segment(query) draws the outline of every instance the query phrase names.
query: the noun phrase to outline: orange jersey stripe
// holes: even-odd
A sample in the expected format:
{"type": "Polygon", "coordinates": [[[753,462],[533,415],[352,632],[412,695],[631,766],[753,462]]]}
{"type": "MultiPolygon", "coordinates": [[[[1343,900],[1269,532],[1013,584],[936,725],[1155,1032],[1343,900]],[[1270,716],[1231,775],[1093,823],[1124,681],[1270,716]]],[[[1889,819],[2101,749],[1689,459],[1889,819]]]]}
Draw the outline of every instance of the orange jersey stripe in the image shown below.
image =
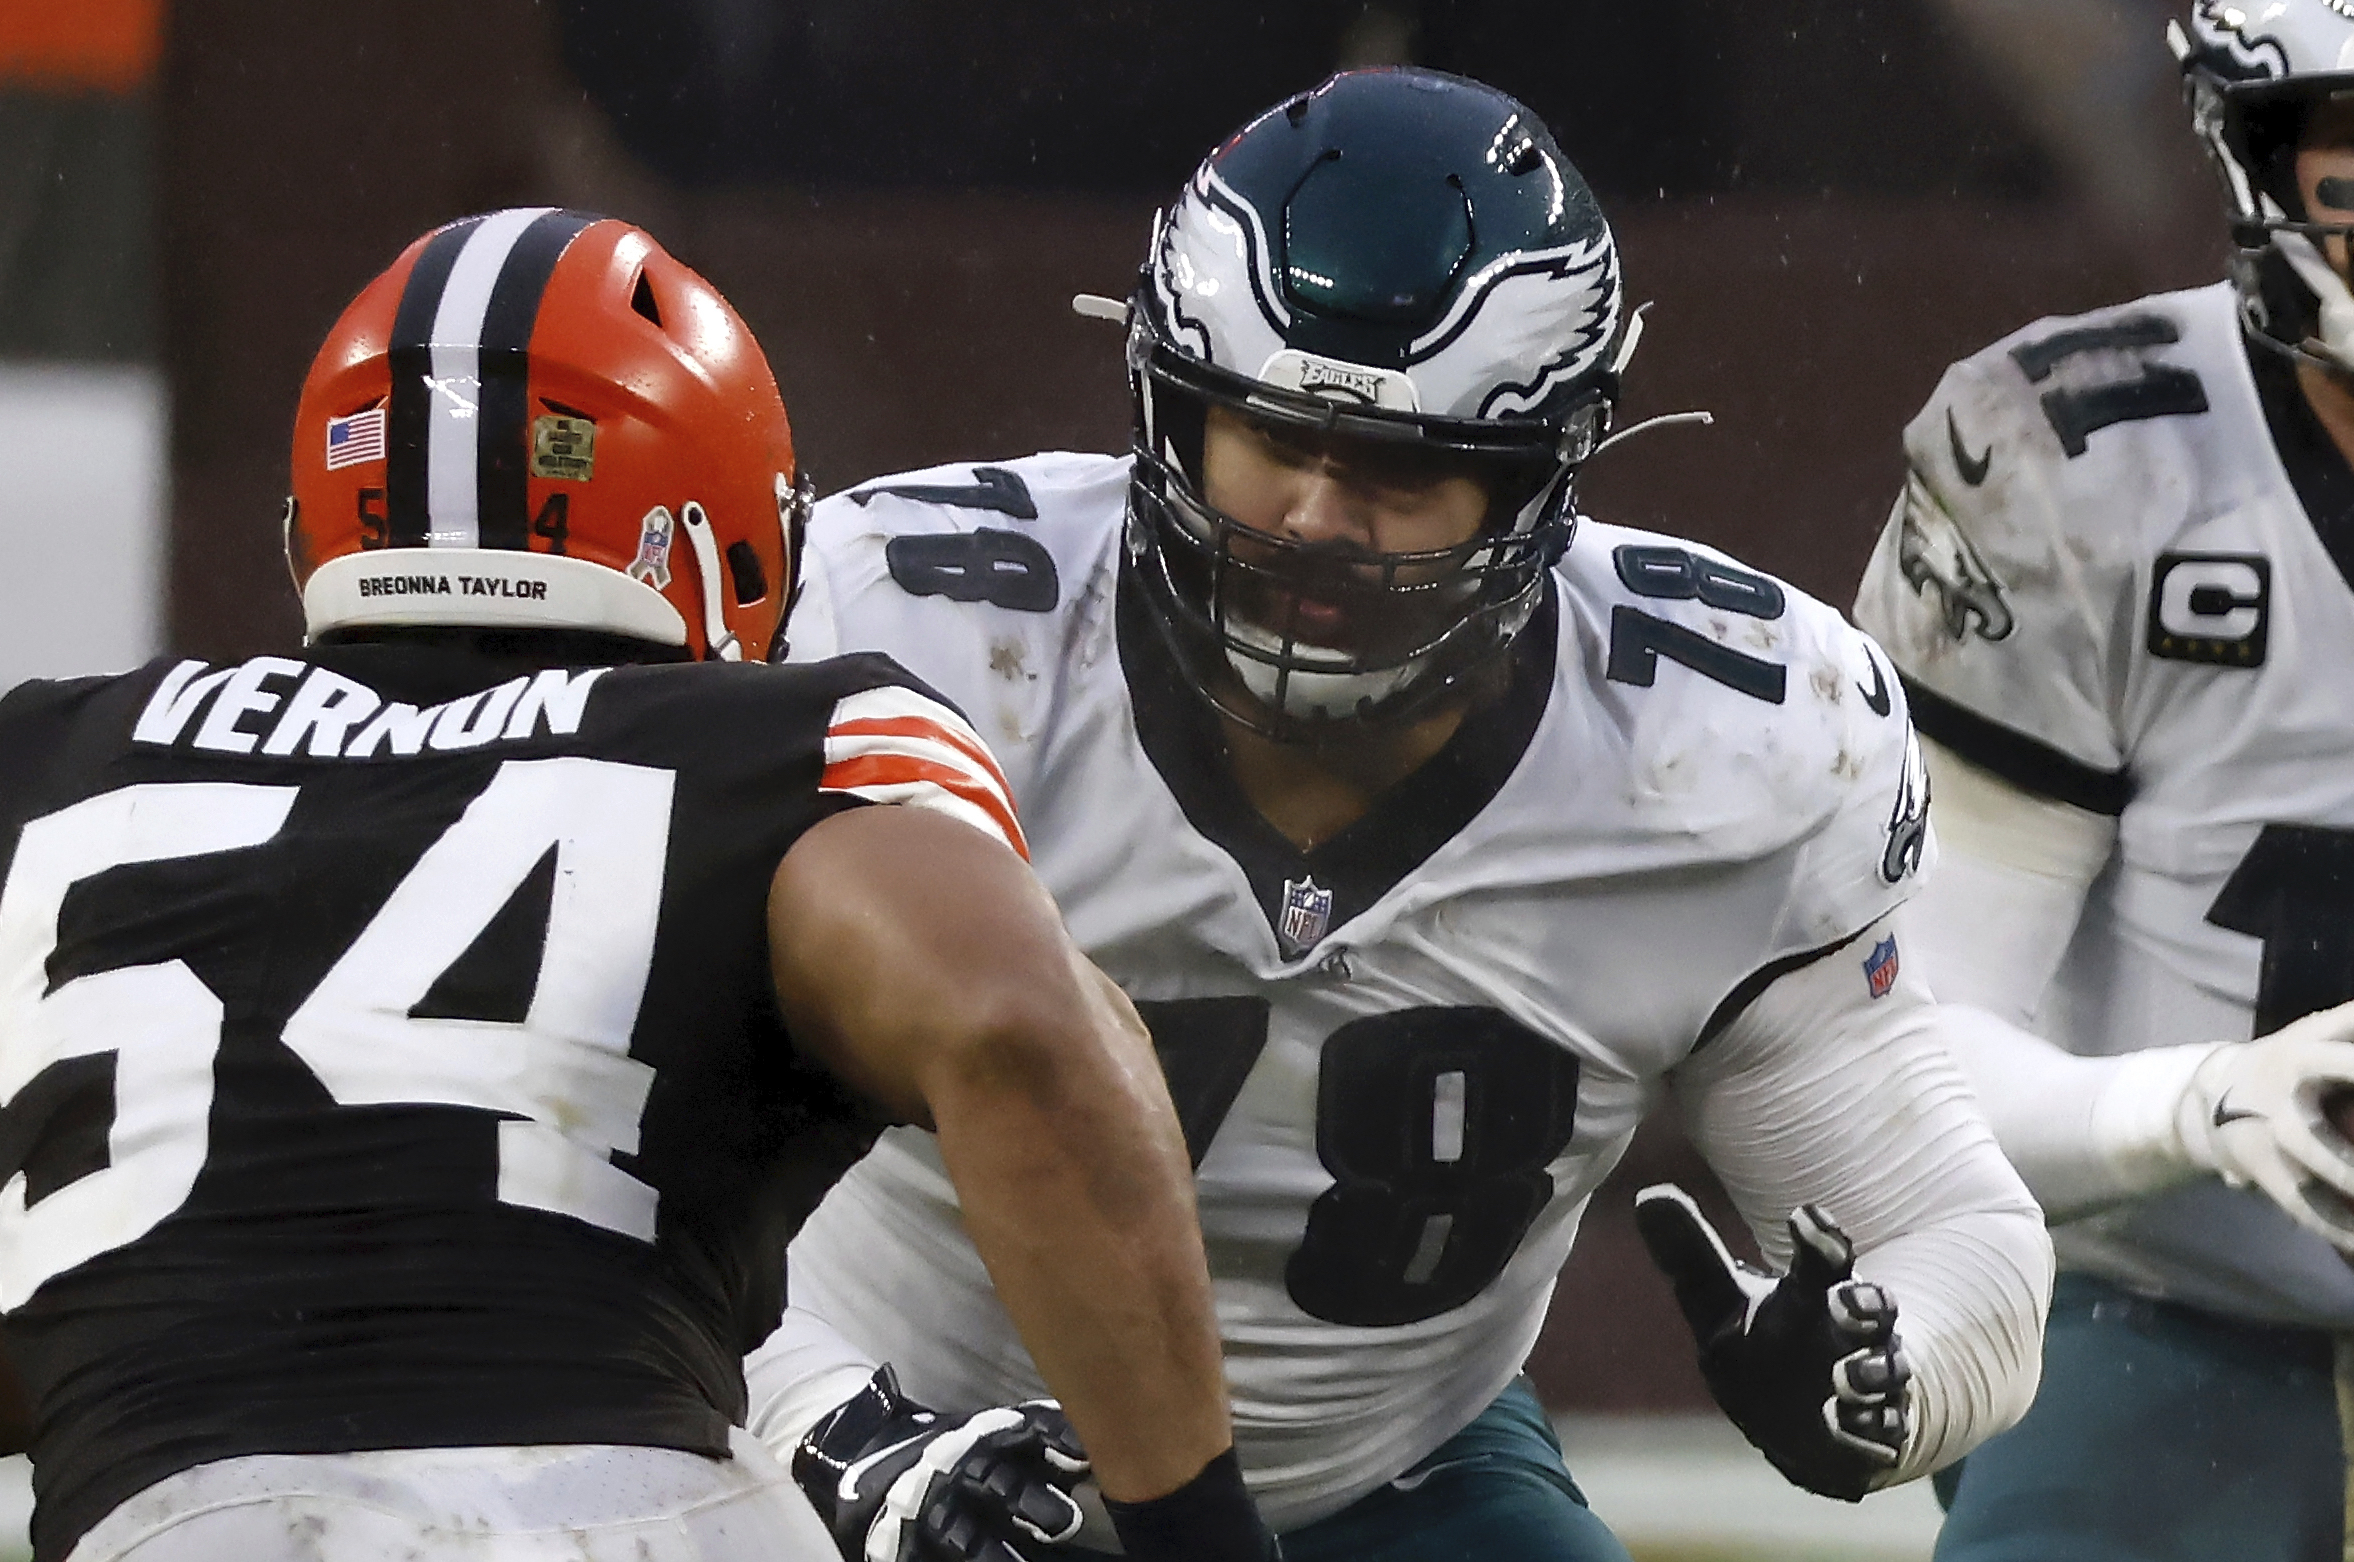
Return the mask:
{"type": "Polygon", "coordinates": [[[820,790],[852,792],[865,788],[931,785],[985,812],[1000,829],[1008,843],[1027,861],[1027,842],[1004,792],[973,774],[945,764],[897,755],[866,755],[827,764],[821,776],[820,790]]]}
{"type": "Polygon", "coordinates": [[[862,717],[836,723],[828,729],[828,737],[890,736],[913,737],[939,742],[955,748],[986,770],[1000,788],[1010,794],[1011,788],[991,753],[984,747],[943,724],[918,716],[862,717]]]}

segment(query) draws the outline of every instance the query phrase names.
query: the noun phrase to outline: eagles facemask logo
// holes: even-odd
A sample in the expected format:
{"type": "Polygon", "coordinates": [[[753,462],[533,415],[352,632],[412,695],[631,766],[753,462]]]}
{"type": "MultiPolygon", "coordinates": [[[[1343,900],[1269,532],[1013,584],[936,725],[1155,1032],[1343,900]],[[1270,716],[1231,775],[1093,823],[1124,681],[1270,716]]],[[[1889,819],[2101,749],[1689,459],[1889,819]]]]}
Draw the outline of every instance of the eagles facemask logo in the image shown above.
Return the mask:
{"type": "Polygon", "coordinates": [[[1917,593],[1936,592],[1945,629],[1957,641],[1973,632],[1987,641],[2001,641],[2013,631],[2015,621],[2001,584],[1917,472],[1909,474],[1898,507],[1902,520],[1899,542],[1899,569],[1917,593]]]}

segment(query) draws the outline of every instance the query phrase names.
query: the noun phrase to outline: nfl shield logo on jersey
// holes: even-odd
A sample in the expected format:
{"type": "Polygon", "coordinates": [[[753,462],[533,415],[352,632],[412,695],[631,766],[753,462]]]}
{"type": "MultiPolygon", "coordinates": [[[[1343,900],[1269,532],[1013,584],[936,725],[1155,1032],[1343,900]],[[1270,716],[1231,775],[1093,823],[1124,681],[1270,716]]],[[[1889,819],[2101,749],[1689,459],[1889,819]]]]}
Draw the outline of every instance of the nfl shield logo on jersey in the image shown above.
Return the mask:
{"type": "Polygon", "coordinates": [[[1899,959],[1896,938],[1892,935],[1878,942],[1863,963],[1872,999],[1885,997],[1892,989],[1899,970],[1899,959]]]}
{"type": "Polygon", "coordinates": [[[1296,957],[1321,940],[1329,928],[1333,903],[1333,892],[1316,886],[1312,877],[1285,881],[1277,929],[1286,957],[1296,957]]]}

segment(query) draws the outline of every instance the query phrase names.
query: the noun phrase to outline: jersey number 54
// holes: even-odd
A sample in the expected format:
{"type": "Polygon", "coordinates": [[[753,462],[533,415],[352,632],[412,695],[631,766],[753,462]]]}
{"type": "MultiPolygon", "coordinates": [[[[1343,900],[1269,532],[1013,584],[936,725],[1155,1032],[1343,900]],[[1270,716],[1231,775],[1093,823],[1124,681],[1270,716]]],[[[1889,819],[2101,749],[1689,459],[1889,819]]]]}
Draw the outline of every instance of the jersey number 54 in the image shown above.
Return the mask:
{"type": "MultiPolygon", "coordinates": [[[[507,762],[423,856],[283,1025],[282,1039],[340,1105],[439,1104],[497,1112],[498,1197],[504,1204],[550,1211],[649,1242],[655,1235],[656,1191],[610,1162],[610,1151],[634,1152],[653,1069],[627,1055],[653,947],[667,847],[671,773],[579,757],[507,762]],[[551,852],[556,870],[544,951],[529,1011],[519,1024],[488,1024],[411,1013],[551,852]]],[[[109,969],[48,986],[61,913],[73,886],[117,867],[257,848],[280,834],[298,800],[298,787],[232,783],[162,783],[125,786],[26,824],[0,898],[0,1120],[84,1060],[111,1067],[114,1108],[105,1164],[64,1181],[17,1169],[0,1188],[0,1310],[15,1310],[47,1279],[143,1236],[183,1206],[205,1164],[225,1004],[182,959],[109,969]]]]}

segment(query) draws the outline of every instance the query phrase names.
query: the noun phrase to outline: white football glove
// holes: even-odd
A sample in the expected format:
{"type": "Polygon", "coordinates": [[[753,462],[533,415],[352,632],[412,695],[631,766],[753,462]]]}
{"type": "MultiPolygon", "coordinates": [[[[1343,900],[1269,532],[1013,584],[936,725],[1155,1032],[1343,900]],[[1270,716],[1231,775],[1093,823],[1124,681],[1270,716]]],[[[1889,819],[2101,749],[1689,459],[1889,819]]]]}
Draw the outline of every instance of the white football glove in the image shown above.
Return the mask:
{"type": "Polygon", "coordinates": [[[2323,1115],[2323,1100],[2340,1090],[2354,1090],[2354,1002],[2306,1016],[2265,1037],[2218,1047],[2198,1066],[2177,1110],[2176,1129],[2191,1160],[2235,1187],[2256,1186],[2297,1223],[2354,1257],[2354,1147],[2323,1115]]]}

